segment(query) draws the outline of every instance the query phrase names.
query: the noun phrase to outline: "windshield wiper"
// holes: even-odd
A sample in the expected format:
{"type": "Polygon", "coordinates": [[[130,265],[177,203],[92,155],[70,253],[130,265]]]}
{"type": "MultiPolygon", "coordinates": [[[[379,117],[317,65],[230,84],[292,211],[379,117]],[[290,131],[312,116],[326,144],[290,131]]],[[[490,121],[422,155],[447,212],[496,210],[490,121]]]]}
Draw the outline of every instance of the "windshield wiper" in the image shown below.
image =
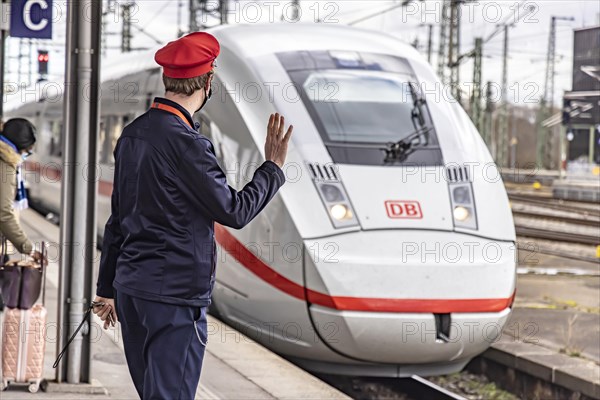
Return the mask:
{"type": "Polygon", "coordinates": [[[417,148],[422,147],[428,144],[429,133],[434,127],[427,126],[424,115],[423,106],[426,102],[413,82],[408,82],[410,92],[413,99],[413,107],[411,111],[411,119],[415,130],[404,138],[396,142],[388,143],[385,148],[380,148],[386,152],[384,163],[395,162],[404,162],[417,148]]]}
{"type": "Polygon", "coordinates": [[[408,156],[418,149],[429,145],[429,134],[434,128],[425,121],[423,106],[427,103],[425,99],[417,88],[415,83],[408,81],[409,89],[413,102],[413,107],[411,111],[411,118],[414,129],[410,134],[395,142],[382,143],[354,142],[324,141],[325,146],[353,148],[375,148],[385,151],[384,163],[404,162],[408,156]]]}
{"type": "Polygon", "coordinates": [[[411,111],[411,117],[413,125],[415,130],[422,128],[424,128],[426,124],[423,111],[423,105],[427,102],[420,94],[413,82],[408,82],[410,92],[413,99],[413,107],[411,111]],[[414,122],[418,122],[418,124],[414,122]]]}
{"type": "Polygon", "coordinates": [[[430,127],[425,127],[415,131],[397,142],[390,142],[386,147],[380,148],[386,152],[384,160],[385,163],[394,162],[404,162],[416,149],[427,145],[429,141],[429,132],[434,128],[430,127]]]}

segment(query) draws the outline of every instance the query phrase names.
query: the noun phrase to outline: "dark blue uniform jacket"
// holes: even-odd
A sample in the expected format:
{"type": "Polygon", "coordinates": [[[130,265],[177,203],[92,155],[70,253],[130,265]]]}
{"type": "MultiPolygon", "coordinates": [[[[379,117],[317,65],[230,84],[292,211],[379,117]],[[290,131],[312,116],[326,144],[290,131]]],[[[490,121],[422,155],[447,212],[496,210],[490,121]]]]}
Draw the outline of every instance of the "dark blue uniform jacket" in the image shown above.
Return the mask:
{"type": "Polygon", "coordinates": [[[251,182],[238,192],[227,184],[225,174],[218,165],[211,142],[197,131],[189,113],[181,105],[159,97],[156,101],[179,109],[196,129],[190,127],[176,115],[170,112],[152,108],[125,128],[115,148],[115,167],[112,200],[112,214],[106,224],[97,287],[97,296],[114,298],[113,289],[144,299],[168,303],[195,306],[205,306],[209,304],[215,277],[216,253],[214,230],[214,222],[238,229],[244,227],[265,207],[285,181],[284,174],[276,164],[267,160],[257,169],[251,182]]]}

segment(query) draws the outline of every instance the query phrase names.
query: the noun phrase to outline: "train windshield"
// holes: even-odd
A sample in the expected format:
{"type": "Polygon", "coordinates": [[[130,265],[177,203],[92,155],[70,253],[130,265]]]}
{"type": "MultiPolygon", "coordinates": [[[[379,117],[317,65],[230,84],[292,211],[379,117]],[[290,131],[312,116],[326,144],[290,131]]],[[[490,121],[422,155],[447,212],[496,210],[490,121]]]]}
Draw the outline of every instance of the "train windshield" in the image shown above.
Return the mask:
{"type": "Polygon", "coordinates": [[[382,72],[348,70],[344,71],[334,70],[310,72],[303,84],[304,95],[310,100],[323,126],[328,141],[349,142],[383,143],[400,140],[416,129],[412,121],[413,100],[408,82],[403,76],[382,72]]]}
{"type": "Polygon", "coordinates": [[[432,120],[425,105],[416,106],[421,97],[410,83],[417,81],[409,65],[404,59],[385,55],[348,52],[331,52],[320,51],[283,53],[277,55],[298,89],[303,102],[315,123],[334,162],[350,164],[375,165],[406,164],[429,165],[442,165],[443,161],[432,120]],[[405,157],[386,158],[386,149],[391,144],[413,137],[421,129],[424,135],[405,157]]]}

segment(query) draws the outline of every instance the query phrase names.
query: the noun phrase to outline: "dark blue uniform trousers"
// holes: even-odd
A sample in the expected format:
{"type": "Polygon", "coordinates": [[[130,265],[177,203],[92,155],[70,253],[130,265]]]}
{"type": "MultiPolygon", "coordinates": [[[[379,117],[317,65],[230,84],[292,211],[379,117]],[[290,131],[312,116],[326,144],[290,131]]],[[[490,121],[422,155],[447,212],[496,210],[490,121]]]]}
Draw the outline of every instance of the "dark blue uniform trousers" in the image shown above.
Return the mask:
{"type": "Polygon", "coordinates": [[[142,400],[167,399],[176,399],[189,400],[194,399],[199,381],[207,338],[207,322],[206,315],[207,307],[182,306],[150,301],[117,292],[116,301],[117,316],[121,324],[125,353],[130,373],[139,396],[142,400]]]}

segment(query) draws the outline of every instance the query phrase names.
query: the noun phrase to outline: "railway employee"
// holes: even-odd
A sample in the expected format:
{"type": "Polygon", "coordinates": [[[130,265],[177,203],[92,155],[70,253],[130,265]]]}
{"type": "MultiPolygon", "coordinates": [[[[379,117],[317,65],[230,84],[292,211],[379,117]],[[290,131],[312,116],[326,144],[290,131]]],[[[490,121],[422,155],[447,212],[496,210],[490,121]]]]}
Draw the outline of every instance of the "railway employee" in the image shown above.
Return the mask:
{"type": "Polygon", "coordinates": [[[265,207],[286,180],[282,171],[292,130],[291,125],[284,135],[284,118],[277,114],[271,115],[268,121],[264,163],[256,170],[252,180],[239,192],[228,186],[225,175],[218,165],[212,143],[198,131],[199,125],[192,120],[192,115],[203,107],[210,97],[214,63],[220,50],[217,40],[206,32],[196,32],[169,43],[155,54],[155,61],[163,67],[163,80],[166,93],[164,98],[156,98],[151,108],[125,128],[115,148],[115,170],[112,200],[112,213],[106,225],[95,301],[105,303],[93,309],[107,325],[118,318],[121,324],[128,367],[139,396],[144,399],[193,399],[198,385],[207,337],[206,314],[215,280],[216,250],[214,239],[214,222],[238,229],[246,225],[265,207]]]}

